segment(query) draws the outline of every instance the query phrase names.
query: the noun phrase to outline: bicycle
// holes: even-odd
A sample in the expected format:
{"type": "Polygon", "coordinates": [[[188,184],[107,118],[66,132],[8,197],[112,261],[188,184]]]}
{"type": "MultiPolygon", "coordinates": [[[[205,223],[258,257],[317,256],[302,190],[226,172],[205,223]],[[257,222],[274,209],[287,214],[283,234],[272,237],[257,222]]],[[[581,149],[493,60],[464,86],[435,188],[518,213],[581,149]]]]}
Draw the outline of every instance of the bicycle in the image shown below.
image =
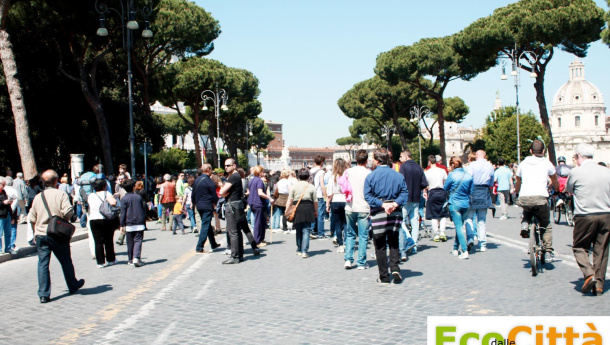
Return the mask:
{"type": "Polygon", "coordinates": [[[568,226],[574,226],[573,217],[573,200],[571,195],[564,193],[559,193],[556,198],[553,198],[552,211],[553,220],[557,224],[559,223],[561,218],[561,214],[564,214],[568,226]]]}
{"type": "MultiPolygon", "coordinates": [[[[539,272],[543,272],[544,260],[544,253],[542,243],[542,238],[540,233],[538,217],[534,215],[531,222],[529,226],[530,237],[528,251],[530,258],[532,276],[537,276],[539,272]]],[[[535,207],[531,210],[535,212],[539,209],[535,207]]]]}

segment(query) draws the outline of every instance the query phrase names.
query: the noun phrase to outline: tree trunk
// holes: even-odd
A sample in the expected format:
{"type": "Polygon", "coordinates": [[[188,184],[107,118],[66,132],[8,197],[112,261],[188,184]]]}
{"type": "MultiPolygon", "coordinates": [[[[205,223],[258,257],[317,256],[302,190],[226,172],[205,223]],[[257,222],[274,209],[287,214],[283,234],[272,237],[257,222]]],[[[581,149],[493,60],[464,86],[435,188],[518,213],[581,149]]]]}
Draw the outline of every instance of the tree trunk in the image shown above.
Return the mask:
{"type": "Polygon", "coordinates": [[[538,103],[539,107],[540,116],[542,124],[545,128],[549,134],[550,140],[548,147],[549,158],[552,164],[556,166],[556,157],[554,141],[551,129],[545,97],[544,92],[544,80],[545,70],[546,64],[542,66],[537,74],[536,81],[534,85],[536,92],[536,99],[538,103]]]}
{"type": "Polygon", "coordinates": [[[5,23],[10,3],[10,0],[0,0],[0,58],[3,65],[5,77],[14,117],[17,143],[20,156],[22,169],[26,180],[34,177],[37,173],[37,168],[34,154],[31,142],[29,126],[23,95],[19,80],[17,77],[17,67],[9,34],[5,30],[5,23]]]}
{"type": "MultiPolygon", "coordinates": [[[[400,125],[398,121],[397,115],[394,115],[392,119],[392,120],[400,139],[402,148],[400,149],[404,150],[407,148],[407,144],[405,136],[401,126],[400,125]]],[[[396,156],[397,157],[400,155],[396,156]]]]}
{"type": "Polygon", "coordinates": [[[212,166],[214,166],[218,164],[218,150],[216,136],[214,132],[214,128],[211,127],[213,126],[208,126],[208,136],[210,144],[210,145],[212,149],[213,159],[212,157],[213,162],[212,166]],[[214,140],[211,139],[214,138],[214,140]]]}
{"type": "Polygon", "coordinates": [[[95,115],[101,140],[104,162],[104,174],[110,174],[114,172],[111,151],[111,145],[108,126],[104,111],[100,100],[89,92],[86,85],[86,79],[81,82],[81,87],[83,94],[93,111],[95,115]]]}
{"type": "Polygon", "coordinates": [[[437,104],[438,106],[437,111],[439,130],[439,136],[440,154],[442,158],[443,164],[446,164],[446,160],[445,139],[445,134],[444,121],[445,123],[444,114],[444,101],[442,97],[436,97],[437,104]]]}

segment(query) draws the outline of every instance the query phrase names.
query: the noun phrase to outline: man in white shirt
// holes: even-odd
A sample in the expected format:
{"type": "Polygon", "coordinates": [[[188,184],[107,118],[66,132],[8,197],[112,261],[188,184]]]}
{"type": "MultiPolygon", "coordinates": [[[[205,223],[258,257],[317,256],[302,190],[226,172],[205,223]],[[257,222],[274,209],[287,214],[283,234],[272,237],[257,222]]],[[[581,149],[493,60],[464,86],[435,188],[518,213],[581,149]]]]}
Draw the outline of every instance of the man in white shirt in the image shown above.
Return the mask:
{"type": "Polygon", "coordinates": [[[444,242],[448,239],[445,234],[446,224],[446,219],[449,215],[442,207],[446,200],[446,193],[444,189],[444,183],[447,178],[447,172],[443,169],[438,167],[435,156],[430,155],[428,158],[428,167],[425,171],[425,176],[428,183],[428,187],[427,191],[424,191],[424,198],[427,198],[426,207],[426,219],[430,219],[434,235],[433,241],[437,242],[441,241],[444,242]]]}
{"type": "Polygon", "coordinates": [[[354,259],[354,251],[356,235],[357,233],[359,238],[358,245],[357,269],[362,270],[368,268],[366,261],[366,254],[368,234],[368,219],[370,208],[364,197],[364,185],[366,177],[372,172],[366,168],[368,153],[365,149],[357,150],[356,157],[357,166],[349,169],[346,171],[352,191],[352,200],[346,203],[345,209],[347,226],[346,225],[345,245],[346,245],[344,257],[345,261],[350,263],[350,269],[354,259]]]}
{"type": "Polygon", "coordinates": [[[543,142],[539,140],[535,140],[531,145],[530,149],[531,155],[522,161],[516,173],[516,184],[515,189],[519,197],[516,203],[523,208],[523,214],[521,231],[521,235],[524,239],[529,237],[529,225],[534,215],[538,218],[540,231],[543,241],[543,249],[545,252],[545,262],[549,263],[553,261],[554,257],[552,245],[552,228],[550,222],[549,209],[547,200],[549,195],[547,187],[549,177],[550,177],[554,191],[559,191],[559,184],[553,164],[544,156],[545,146],[543,142]]]}

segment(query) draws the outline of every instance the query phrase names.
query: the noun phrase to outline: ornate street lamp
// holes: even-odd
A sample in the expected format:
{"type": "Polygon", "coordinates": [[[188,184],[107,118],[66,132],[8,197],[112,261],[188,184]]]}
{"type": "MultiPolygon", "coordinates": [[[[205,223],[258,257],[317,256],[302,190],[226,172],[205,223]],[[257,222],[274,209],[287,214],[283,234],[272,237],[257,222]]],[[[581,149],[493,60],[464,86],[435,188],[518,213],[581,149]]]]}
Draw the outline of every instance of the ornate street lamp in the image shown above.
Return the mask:
{"type": "Polygon", "coordinates": [[[207,102],[209,100],[213,102],[216,119],[217,125],[217,131],[216,144],[218,168],[222,167],[221,166],[220,157],[219,136],[219,110],[227,111],[228,109],[227,105],[228,97],[227,92],[223,89],[218,90],[218,83],[216,83],[216,92],[210,90],[206,90],[202,92],[201,97],[204,103],[202,110],[204,111],[208,111],[207,102]]]}
{"type": "Polygon", "coordinates": [[[96,33],[99,36],[104,37],[108,36],[108,31],[106,27],[106,15],[113,11],[118,15],[121,22],[123,46],[127,53],[127,62],[128,68],[127,72],[128,94],[129,119],[130,125],[130,134],[129,138],[130,144],[131,166],[131,176],[135,177],[135,140],[133,118],[132,80],[131,60],[132,40],[132,30],[140,29],[138,23],[135,19],[136,13],[142,13],[145,18],[145,28],[142,32],[142,37],[147,38],[153,37],[153,33],[150,29],[149,18],[152,10],[149,6],[145,6],[140,9],[135,9],[133,5],[133,0],[127,0],[125,4],[122,0],[119,0],[120,7],[118,9],[107,6],[105,2],[95,1],[95,9],[100,15],[100,25],[96,33]]]}
{"type": "MultiPolygon", "coordinates": [[[[512,63],[511,76],[513,76],[516,95],[516,104],[517,146],[517,155],[518,163],[519,165],[521,160],[520,157],[520,126],[519,103],[520,70],[522,65],[520,62],[523,58],[527,61],[531,67],[530,77],[536,79],[537,75],[534,70],[534,67],[537,61],[538,57],[533,51],[524,51],[519,54],[519,52],[516,48],[512,50],[505,56],[502,58],[509,59],[512,63]]],[[[506,61],[502,61],[502,73],[501,80],[507,80],[508,78],[505,72],[506,61]]]]}
{"type": "Polygon", "coordinates": [[[391,141],[392,133],[396,131],[396,127],[392,125],[382,125],[381,127],[382,135],[387,137],[387,150],[390,151],[391,151],[391,141]]]}
{"type": "Polygon", "coordinates": [[[422,161],[421,140],[421,128],[420,124],[421,124],[422,117],[426,117],[430,115],[430,109],[426,106],[422,106],[420,107],[418,103],[416,106],[412,106],[410,110],[411,118],[417,118],[418,124],[418,134],[419,156],[419,163],[421,167],[422,165],[422,161]]]}

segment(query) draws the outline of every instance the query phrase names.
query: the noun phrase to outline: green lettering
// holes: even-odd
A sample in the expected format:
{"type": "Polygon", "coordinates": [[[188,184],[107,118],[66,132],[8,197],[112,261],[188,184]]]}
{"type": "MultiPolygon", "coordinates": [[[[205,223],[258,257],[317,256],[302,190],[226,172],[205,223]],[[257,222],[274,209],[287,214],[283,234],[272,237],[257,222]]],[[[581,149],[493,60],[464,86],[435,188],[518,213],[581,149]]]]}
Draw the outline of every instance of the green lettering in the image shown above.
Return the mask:
{"type": "Polygon", "coordinates": [[[482,345],[491,345],[490,343],[490,339],[494,338],[497,341],[503,341],[503,336],[497,333],[489,333],[484,336],[482,340],[482,345]]]}
{"type": "Polygon", "coordinates": [[[467,333],[463,335],[460,340],[460,345],[467,345],[469,339],[475,339],[479,340],[479,334],[477,333],[467,333]]]}
{"type": "Polygon", "coordinates": [[[444,344],[448,342],[453,343],[455,342],[455,337],[453,336],[445,336],[445,333],[448,332],[455,333],[456,331],[456,327],[450,326],[440,326],[436,328],[436,345],[440,345],[444,344]]]}

